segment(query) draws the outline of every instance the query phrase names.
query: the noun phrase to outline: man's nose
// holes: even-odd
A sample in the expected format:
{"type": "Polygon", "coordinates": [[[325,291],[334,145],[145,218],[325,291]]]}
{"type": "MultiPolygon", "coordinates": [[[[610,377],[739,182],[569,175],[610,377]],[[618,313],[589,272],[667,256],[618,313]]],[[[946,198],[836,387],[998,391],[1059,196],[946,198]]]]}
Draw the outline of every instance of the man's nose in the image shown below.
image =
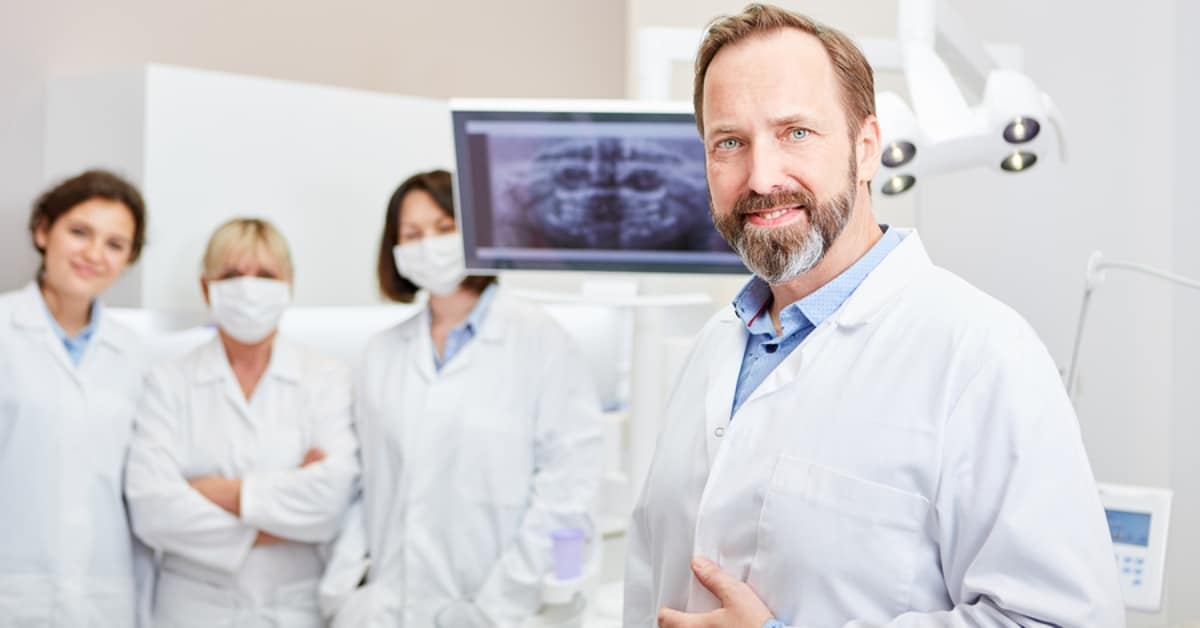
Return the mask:
{"type": "Polygon", "coordinates": [[[785,171],[784,163],[784,157],[779,147],[770,142],[761,142],[755,144],[751,152],[750,169],[748,180],[748,185],[751,191],[760,195],[769,195],[784,189],[788,187],[788,177],[785,171]]]}

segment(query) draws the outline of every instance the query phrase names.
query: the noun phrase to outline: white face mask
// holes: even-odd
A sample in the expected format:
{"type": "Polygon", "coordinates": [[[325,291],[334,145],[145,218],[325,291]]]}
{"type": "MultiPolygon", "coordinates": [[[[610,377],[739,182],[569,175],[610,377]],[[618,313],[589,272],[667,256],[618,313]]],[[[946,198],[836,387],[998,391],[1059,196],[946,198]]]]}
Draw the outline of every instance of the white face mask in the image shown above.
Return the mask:
{"type": "Polygon", "coordinates": [[[418,286],[436,295],[445,295],[454,292],[466,276],[465,262],[463,248],[458,234],[425,237],[418,241],[395,246],[392,251],[398,273],[418,286]]]}
{"type": "Polygon", "coordinates": [[[290,286],[285,281],[245,276],[208,282],[208,293],[212,317],[219,327],[236,340],[248,344],[256,343],[264,339],[276,328],[284,310],[290,301],[290,286]]]}

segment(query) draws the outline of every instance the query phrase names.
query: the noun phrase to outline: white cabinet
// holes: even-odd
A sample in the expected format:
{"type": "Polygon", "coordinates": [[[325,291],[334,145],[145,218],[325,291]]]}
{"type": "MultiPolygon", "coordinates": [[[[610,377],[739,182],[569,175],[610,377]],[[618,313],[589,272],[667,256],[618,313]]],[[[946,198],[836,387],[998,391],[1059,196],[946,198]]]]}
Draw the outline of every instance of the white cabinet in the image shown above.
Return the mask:
{"type": "Polygon", "coordinates": [[[91,167],[106,167],[124,174],[141,186],[149,209],[147,244],[141,260],[106,297],[108,304],[168,310],[202,310],[198,280],[204,244],[217,225],[234,216],[259,216],[274,222],[289,240],[296,267],[295,301],[299,305],[357,305],[378,303],[375,266],[386,203],[395,187],[413,172],[452,165],[453,150],[447,102],[443,101],[157,65],[132,70],[55,79],[48,86],[44,172],[50,182],[91,167]]]}

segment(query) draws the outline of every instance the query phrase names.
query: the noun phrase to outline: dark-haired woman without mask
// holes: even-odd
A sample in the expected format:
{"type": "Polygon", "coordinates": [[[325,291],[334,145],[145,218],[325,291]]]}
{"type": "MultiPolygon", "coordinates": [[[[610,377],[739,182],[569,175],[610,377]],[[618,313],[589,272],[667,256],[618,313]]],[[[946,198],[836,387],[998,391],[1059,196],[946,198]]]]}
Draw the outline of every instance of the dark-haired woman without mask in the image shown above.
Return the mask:
{"type": "Polygon", "coordinates": [[[35,204],[28,227],[43,262],[35,280],[22,289],[0,295],[0,627],[78,626],[124,628],[135,625],[134,551],[122,496],[123,464],[144,373],[142,349],[135,335],[108,316],[97,298],[139,257],[145,231],[144,202],[135,187],[110,172],[88,171],[48,190],[35,204]]]}

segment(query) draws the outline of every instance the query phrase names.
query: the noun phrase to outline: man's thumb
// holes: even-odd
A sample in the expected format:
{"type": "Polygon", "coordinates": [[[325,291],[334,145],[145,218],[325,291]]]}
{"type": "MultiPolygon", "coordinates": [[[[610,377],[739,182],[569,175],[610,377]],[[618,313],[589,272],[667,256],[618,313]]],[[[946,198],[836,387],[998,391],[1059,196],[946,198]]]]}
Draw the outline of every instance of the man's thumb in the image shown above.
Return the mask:
{"type": "Polygon", "coordinates": [[[716,563],[702,556],[694,557],[691,564],[693,572],[701,583],[724,604],[727,600],[727,596],[738,581],[723,571],[716,563]]]}

